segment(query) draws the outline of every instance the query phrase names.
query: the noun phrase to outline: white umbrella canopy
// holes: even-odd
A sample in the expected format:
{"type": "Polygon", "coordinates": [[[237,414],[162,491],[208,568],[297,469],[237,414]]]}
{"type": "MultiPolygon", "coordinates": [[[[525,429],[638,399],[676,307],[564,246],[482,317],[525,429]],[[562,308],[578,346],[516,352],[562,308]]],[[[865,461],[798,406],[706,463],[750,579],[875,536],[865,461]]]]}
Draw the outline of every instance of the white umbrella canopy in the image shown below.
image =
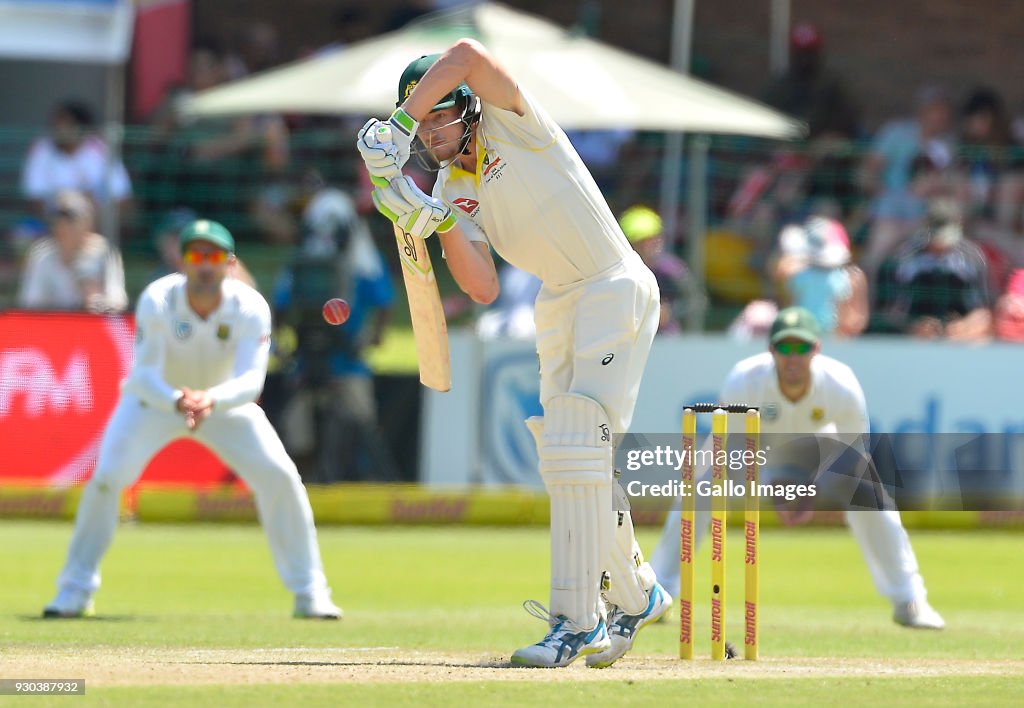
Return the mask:
{"type": "Polygon", "coordinates": [[[758,103],[550,23],[495,3],[482,3],[474,6],[431,15],[393,32],[200,93],[186,107],[194,116],[262,112],[282,112],[387,116],[395,107],[399,75],[410,61],[422,55],[442,51],[460,37],[472,37],[482,42],[565,129],[631,128],[641,130],[739,134],[776,138],[798,138],[804,130],[799,122],[758,103]]]}

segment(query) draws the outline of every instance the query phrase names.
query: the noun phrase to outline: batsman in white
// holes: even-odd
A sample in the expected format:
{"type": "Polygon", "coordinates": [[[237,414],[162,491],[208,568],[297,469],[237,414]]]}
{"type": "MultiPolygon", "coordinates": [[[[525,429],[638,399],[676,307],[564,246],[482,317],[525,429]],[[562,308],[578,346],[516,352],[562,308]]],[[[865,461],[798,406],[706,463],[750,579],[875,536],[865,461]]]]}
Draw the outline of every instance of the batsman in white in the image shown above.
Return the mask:
{"type": "Polygon", "coordinates": [[[560,668],[585,655],[589,667],[608,667],[631,648],[637,631],[669,609],[672,601],[659,585],[635,541],[629,512],[616,513],[613,507],[612,435],[626,431],[632,418],[640,381],[659,320],[659,293],[654,276],[628,244],[598,187],[562,130],[481,44],[462,38],[442,54],[422,57],[409,64],[399,80],[398,108],[387,122],[370,120],[359,133],[357,144],[376,185],[374,200],[379,210],[407,232],[424,237],[437,230],[449,268],[461,288],[477,302],[489,303],[498,295],[498,280],[490,249],[544,283],[534,306],[544,415],[525,421],[537,441],[541,474],[551,500],[551,573],[550,610],[532,599],[523,606],[549,625],[542,640],[513,653],[513,664],[560,668]],[[438,174],[432,196],[425,195],[400,170],[412,152],[438,174]]]}
{"type": "MultiPolygon", "coordinates": [[[[860,384],[850,368],[837,360],[821,354],[820,328],[814,316],[805,308],[791,307],[778,313],[770,331],[770,350],[738,362],[728,375],[719,396],[722,402],[747,404],[761,408],[761,433],[810,433],[836,436],[851,441],[870,432],[865,398],[860,384]]],[[[893,603],[893,620],[903,626],[928,629],[943,629],[945,620],[928,604],[926,590],[912,547],[897,510],[858,509],[845,511],[846,522],[859,545],[878,592],[893,603]]],[[[661,583],[670,589],[679,587],[680,511],[676,508],[666,520],[661,539],[652,556],[652,564],[661,583]]],[[[783,523],[796,524],[808,522],[813,514],[813,509],[779,510],[783,523]]],[[[706,507],[695,525],[695,546],[709,525],[706,507]]]]}
{"type": "Polygon", "coordinates": [[[256,401],[264,384],[270,341],[271,322],[269,306],[258,291],[227,275],[235,258],[233,237],[221,223],[201,219],[184,227],[180,236],[184,271],[157,279],[144,290],[137,306],[135,360],[102,441],[96,468],[82,495],[66,563],[58,579],[58,595],[44,610],[44,617],[77,617],[93,613],[92,597],[100,584],[99,564],[111,542],[117,525],[121,492],[139,477],[150,459],[171,441],[187,436],[211,449],[252,488],[278,573],[295,596],[294,616],[338,620],[342,611],[333,603],[322,567],[310,503],[294,464],[256,401]]]}

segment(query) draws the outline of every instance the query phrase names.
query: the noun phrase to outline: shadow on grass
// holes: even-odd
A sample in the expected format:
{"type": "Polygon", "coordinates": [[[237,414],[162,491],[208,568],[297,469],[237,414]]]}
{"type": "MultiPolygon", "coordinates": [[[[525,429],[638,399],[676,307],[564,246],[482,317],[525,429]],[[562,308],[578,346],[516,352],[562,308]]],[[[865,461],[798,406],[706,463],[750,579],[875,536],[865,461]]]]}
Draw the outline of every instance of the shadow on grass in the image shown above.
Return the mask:
{"type": "Polygon", "coordinates": [[[287,666],[384,667],[388,666],[407,667],[464,668],[491,668],[514,669],[530,668],[515,665],[505,660],[495,660],[478,662],[441,661],[419,660],[397,660],[327,661],[284,660],[280,661],[201,661],[173,662],[182,664],[211,665],[259,666],[287,666]]]}
{"type": "Polygon", "coordinates": [[[17,615],[16,617],[19,621],[34,622],[56,623],[69,622],[126,622],[149,621],[156,619],[151,617],[135,615],[98,615],[82,617],[44,617],[40,614],[35,615],[17,615]]]}

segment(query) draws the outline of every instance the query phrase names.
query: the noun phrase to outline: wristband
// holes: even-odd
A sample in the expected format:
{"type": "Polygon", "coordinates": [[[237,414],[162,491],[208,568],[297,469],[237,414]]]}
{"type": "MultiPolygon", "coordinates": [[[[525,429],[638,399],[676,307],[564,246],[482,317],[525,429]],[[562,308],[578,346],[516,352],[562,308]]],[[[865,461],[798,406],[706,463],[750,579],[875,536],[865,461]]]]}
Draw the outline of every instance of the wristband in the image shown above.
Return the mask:
{"type": "Polygon", "coordinates": [[[389,123],[400,131],[406,136],[410,138],[415,135],[419,123],[409,115],[403,108],[399,107],[393,113],[390,118],[389,123]]]}

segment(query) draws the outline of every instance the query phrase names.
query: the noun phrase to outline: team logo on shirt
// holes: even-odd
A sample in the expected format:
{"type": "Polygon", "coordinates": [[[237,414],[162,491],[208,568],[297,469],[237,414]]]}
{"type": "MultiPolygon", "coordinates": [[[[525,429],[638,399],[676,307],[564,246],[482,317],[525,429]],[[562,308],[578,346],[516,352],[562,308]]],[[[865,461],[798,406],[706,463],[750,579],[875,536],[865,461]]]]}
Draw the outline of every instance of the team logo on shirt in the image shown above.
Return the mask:
{"type": "Polygon", "coordinates": [[[493,180],[500,179],[501,173],[504,168],[505,164],[498,155],[490,153],[485,153],[482,168],[483,184],[489,183],[493,180]]]}
{"type": "Polygon", "coordinates": [[[192,324],[187,321],[175,321],[174,333],[176,338],[180,340],[184,340],[190,337],[192,333],[192,324]]]}
{"type": "Polygon", "coordinates": [[[225,324],[219,324],[216,333],[217,338],[225,342],[230,336],[230,329],[229,325],[225,324]]]}
{"type": "Polygon", "coordinates": [[[816,422],[820,422],[824,419],[825,415],[823,408],[819,407],[814,407],[811,412],[811,417],[812,421],[816,422]]]}
{"type": "Polygon", "coordinates": [[[777,419],[779,415],[779,405],[775,402],[766,402],[761,405],[760,412],[762,418],[767,421],[773,421],[777,419]]]}
{"type": "Polygon", "coordinates": [[[453,200],[452,204],[472,216],[478,211],[480,201],[466,197],[460,197],[453,200]]]}

